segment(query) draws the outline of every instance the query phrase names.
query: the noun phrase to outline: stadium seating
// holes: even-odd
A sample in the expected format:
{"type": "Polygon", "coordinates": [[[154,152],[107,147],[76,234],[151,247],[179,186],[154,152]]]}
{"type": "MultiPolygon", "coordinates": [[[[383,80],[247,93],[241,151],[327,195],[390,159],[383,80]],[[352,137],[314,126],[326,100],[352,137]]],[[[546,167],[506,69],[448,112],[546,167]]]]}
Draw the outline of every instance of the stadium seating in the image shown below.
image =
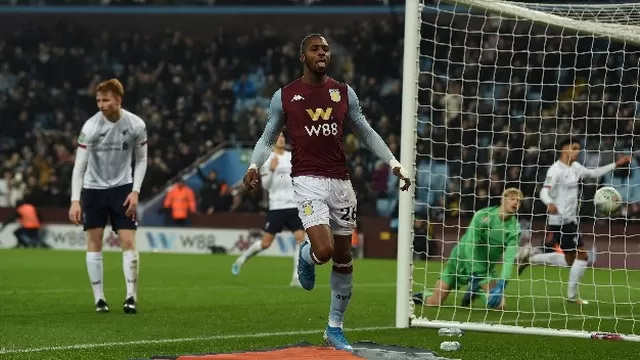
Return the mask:
{"type": "MultiPolygon", "coordinates": [[[[215,53],[211,44],[188,38],[177,31],[160,30],[155,34],[106,33],[96,29],[76,29],[71,22],[52,30],[23,29],[4,39],[0,67],[0,119],[10,119],[0,132],[0,160],[12,174],[16,197],[28,196],[40,206],[67,206],[75,140],[84,120],[95,112],[94,88],[101,79],[118,76],[126,86],[125,106],[142,116],[148,123],[150,138],[149,174],[145,182],[143,199],[159,191],[179,172],[218,145],[227,142],[243,145],[254,143],[267,121],[265,109],[274,90],[298,77],[301,71],[297,56],[297,42],[272,30],[252,31],[244,36],[212,35],[215,53]]],[[[494,112],[484,103],[474,104],[483,119],[515,125],[519,122],[502,120],[499,115],[506,102],[515,100],[504,87],[475,83],[473,79],[494,78],[494,73],[468,74],[464,68],[447,60],[449,52],[445,44],[461,45],[465,37],[474,36],[453,29],[450,39],[432,39],[433,58],[421,61],[422,69],[433,66],[437,75],[431,78],[421,75],[421,104],[431,103],[433,111],[420,111],[417,169],[423,170],[418,178],[417,200],[427,206],[448,203],[453,189],[460,189],[459,210],[470,212],[485,203],[478,201],[466,201],[483,191],[491,193],[491,183],[506,183],[508,173],[524,182],[540,182],[554,157],[543,148],[524,143],[524,136],[505,137],[495,133],[475,131],[476,136],[462,136],[457,126],[482,127],[468,119],[452,119],[458,123],[445,123],[446,106],[443,100],[448,79],[456,73],[464,76],[463,94],[470,98],[479,97],[496,104],[494,112]],[[490,173],[481,173],[477,163],[506,162],[508,167],[490,173]],[[540,172],[517,166],[533,160],[538,161],[540,172]],[[489,144],[505,148],[489,153],[485,150],[489,144]],[[428,152],[435,160],[428,161],[425,156],[428,152]]],[[[374,22],[361,21],[331,30],[329,38],[336,51],[333,76],[350,84],[358,91],[365,114],[398,157],[399,148],[403,20],[390,17],[388,21],[374,22]],[[370,60],[385,58],[385,63],[370,60]]],[[[383,215],[389,215],[398,204],[393,176],[377,167],[375,158],[356,140],[350,137],[345,146],[352,173],[357,170],[367,182],[357,186],[360,199],[383,215]]],[[[575,85],[568,73],[543,74],[556,77],[559,87],[528,85],[521,100],[535,101],[553,97],[575,85]]],[[[607,178],[632,204],[640,200],[634,185],[640,184],[640,175],[635,168],[628,179],[614,176],[607,178]]],[[[590,119],[580,130],[587,134],[585,141],[600,129],[598,120],[590,119]]],[[[633,145],[630,139],[615,143],[618,150],[628,149],[633,145]]],[[[516,76],[523,80],[525,75],[515,71],[500,81],[506,84],[516,76]]],[[[602,142],[597,150],[604,153],[613,149],[613,143],[602,142]]],[[[535,118],[541,114],[519,112],[510,116],[535,118]]],[[[526,196],[533,196],[537,190],[535,186],[523,186],[526,196]]],[[[525,125],[525,132],[555,131],[525,125]]],[[[605,84],[604,76],[589,79],[591,85],[605,84]]],[[[530,201],[524,204],[524,212],[539,211],[530,201]]],[[[566,116],[571,109],[559,109],[556,116],[566,116]]],[[[428,207],[419,205],[415,210],[424,214],[428,207]]],[[[196,3],[192,1],[160,1],[164,3],[196,3]]],[[[619,59],[619,66],[625,68],[632,65],[619,59]]],[[[422,34],[434,33],[426,24],[422,34]]],[[[505,125],[506,133],[520,131],[505,125]]],[[[539,66],[532,57],[531,69],[539,66]]],[[[604,157],[595,162],[601,165],[604,157]]]]}

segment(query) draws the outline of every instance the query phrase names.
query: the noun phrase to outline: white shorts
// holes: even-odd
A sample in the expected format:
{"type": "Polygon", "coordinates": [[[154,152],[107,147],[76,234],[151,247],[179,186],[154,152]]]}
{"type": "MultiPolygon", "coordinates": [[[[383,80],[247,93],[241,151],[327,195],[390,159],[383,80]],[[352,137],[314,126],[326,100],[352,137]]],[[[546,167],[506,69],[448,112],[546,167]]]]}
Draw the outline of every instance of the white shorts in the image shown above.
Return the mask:
{"type": "Polygon", "coordinates": [[[294,197],[297,204],[300,218],[305,229],[317,225],[329,225],[333,234],[338,235],[351,235],[356,226],[357,213],[357,199],[350,180],[345,180],[308,176],[293,177],[294,197]]]}

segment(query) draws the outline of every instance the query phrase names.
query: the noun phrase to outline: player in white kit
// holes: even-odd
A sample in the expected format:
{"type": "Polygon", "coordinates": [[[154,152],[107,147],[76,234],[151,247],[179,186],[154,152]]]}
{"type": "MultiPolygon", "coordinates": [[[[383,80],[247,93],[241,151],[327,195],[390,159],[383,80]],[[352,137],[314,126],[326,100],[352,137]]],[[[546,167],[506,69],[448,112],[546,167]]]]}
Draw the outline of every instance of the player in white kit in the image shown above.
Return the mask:
{"type": "Polygon", "coordinates": [[[105,225],[110,221],[113,231],[117,232],[123,252],[123,267],[126,284],[126,294],[123,309],[125,313],[136,313],[139,260],[135,239],[137,224],[135,217],[139,194],[147,166],[147,139],[146,126],[142,119],[121,107],[124,90],[122,85],[116,78],[98,84],[96,96],[97,104],[100,111],[86,121],[78,138],[78,144],[72,178],[71,206],[69,212],[69,218],[76,225],[82,223],[88,235],[86,261],[97,312],[109,312],[103,289],[102,241],[105,225]],[[135,164],[132,170],[132,158],[135,153],[135,164]]]}
{"type": "MultiPolygon", "coordinates": [[[[578,219],[579,183],[584,178],[598,178],[618,167],[627,165],[632,159],[628,156],[622,157],[615,163],[592,169],[588,169],[576,162],[580,151],[580,145],[577,141],[569,139],[559,143],[560,157],[548,170],[543,187],[540,192],[540,198],[547,207],[548,215],[547,230],[550,235],[547,246],[557,243],[564,253],[566,264],[571,267],[569,276],[567,300],[579,304],[586,304],[578,296],[578,284],[585,272],[589,258],[580,232],[578,219]]],[[[557,255],[553,252],[547,253],[531,254],[530,248],[523,248],[518,256],[520,273],[530,264],[549,264],[557,261],[557,255]]],[[[559,261],[557,265],[562,265],[559,261]]]]}
{"type": "Polygon", "coordinates": [[[294,233],[296,244],[294,256],[293,278],[290,286],[300,286],[297,271],[299,256],[299,247],[305,238],[304,228],[298,214],[297,204],[294,198],[294,189],[291,174],[291,152],[285,150],[286,144],[285,136],[281,133],[278,138],[271,154],[261,170],[262,184],[269,194],[269,211],[265,222],[263,240],[254,242],[232,265],[232,274],[238,275],[243,264],[250,258],[271,246],[277,233],[281,232],[285,226],[294,233]]]}

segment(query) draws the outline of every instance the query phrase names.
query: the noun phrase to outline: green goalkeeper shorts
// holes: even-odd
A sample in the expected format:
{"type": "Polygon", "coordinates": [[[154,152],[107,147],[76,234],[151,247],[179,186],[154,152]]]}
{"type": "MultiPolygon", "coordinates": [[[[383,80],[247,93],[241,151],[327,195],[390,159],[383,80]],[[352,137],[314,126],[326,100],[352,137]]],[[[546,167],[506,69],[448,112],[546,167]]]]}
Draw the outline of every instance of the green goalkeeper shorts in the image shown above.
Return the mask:
{"type": "MultiPolygon", "coordinates": [[[[440,280],[446,284],[452,289],[456,289],[463,286],[467,285],[469,281],[471,273],[471,269],[470,262],[464,259],[459,259],[458,250],[458,245],[452,249],[452,250],[448,260],[441,275],[440,280]]],[[[489,276],[483,276],[478,283],[481,285],[489,282],[492,277],[495,278],[494,269],[489,269],[489,276]]]]}

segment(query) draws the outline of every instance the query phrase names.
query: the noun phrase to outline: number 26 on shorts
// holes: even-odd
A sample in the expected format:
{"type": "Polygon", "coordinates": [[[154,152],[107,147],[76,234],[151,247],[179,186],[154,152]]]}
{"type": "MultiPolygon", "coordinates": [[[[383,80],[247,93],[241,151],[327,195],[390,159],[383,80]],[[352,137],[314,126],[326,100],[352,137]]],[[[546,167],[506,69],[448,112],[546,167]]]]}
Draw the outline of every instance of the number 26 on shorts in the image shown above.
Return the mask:
{"type": "Polygon", "coordinates": [[[355,222],[357,218],[357,211],[356,206],[351,206],[353,207],[347,207],[340,210],[343,215],[341,216],[341,220],[351,222],[355,222]]]}

